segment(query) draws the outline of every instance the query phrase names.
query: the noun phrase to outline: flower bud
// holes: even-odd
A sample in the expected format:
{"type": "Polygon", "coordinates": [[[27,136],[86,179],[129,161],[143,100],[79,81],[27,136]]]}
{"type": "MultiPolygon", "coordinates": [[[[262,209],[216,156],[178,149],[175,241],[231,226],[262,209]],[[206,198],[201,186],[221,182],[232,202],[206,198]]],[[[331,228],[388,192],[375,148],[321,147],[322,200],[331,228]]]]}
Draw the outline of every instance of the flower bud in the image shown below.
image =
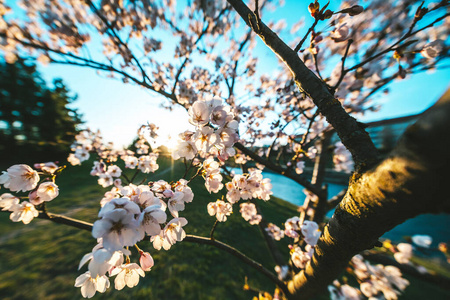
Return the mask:
{"type": "Polygon", "coordinates": [[[416,22],[422,19],[427,12],[428,14],[428,10],[427,8],[423,8],[419,7],[415,14],[415,20],[416,22]]]}
{"type": "Polygon", "coordinates": [[[173,197],[174,196],[174,192],[172,190],[166,189],[163,193],[164,197],[169,198],[173,197]]]}
{"type": "Polygon", "coordinates": [[[317,12],[318,14],[320,10],[320,5],[316,0],[314,3],[310,3],[308,7],[309,13],[310,11],[311,16],[315,18],[317,16],[317,12]]]}
{"type": "Polygon", "coordinates": [[[333,13],[333,11],[332,11],[328,9],[323,13],[321,20],[330,19],[332,17],[333,13]]]}
{"type": "Polygon", "coordinates": [[[348,13],[351,17],[352,16],[358,15],[364,11],[364,8],[362,6],[358,5],[355,5],[351,7],[348,13]]]}
{"type": "Polygon", "coordinates": [[[141,268],[145,271],[150,271],[154,264],[153,258],[151,256],[148,252],[145,252],[141,251],[140,254],[141,254],[140,258],[140,262],[141,268]]]}

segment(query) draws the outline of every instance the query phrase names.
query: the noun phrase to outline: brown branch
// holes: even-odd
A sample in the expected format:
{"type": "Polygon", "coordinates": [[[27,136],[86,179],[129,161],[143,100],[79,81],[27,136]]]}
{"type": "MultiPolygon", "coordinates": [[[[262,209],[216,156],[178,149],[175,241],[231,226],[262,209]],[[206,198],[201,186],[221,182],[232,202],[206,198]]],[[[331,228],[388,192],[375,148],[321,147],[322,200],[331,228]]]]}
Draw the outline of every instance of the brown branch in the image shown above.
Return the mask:
{"type": "MultiPolygon", "coordinates": [[[[229,245],[219,241],[208,238],[197,236],[191,235],[187,235],[183,241],[193,243],[210,245],[222,250],[236,257],[259,272],[265,276],[278,286],[284,293],[288,294],[287,287],[285,283],[278,279],[278,277],[265,268],[263,265],[251,259],[241,252],[234,248],[229,245]]],[[[93,224],[81,220],[75,219],[61,215],[45,212],[40,212],[38,218],[49,220],[53,222],[66,225],[80,229],[88,231],[92,231],[93,224]]],[[[11,213],[8,211],[0,211],[6,213],[11,213]]]]}
{"type": "Polygon", "coordinates": [[[327,204],[328,208],[328,210],[332,210],[333,209],[340,203],[346,194],[347,192],[347,188],[346,188],[342,190],[336,195],[330,199],[329,199],[327,204]]]}
{"type": "Polygon", "coordinates": [[[304,271],[294,276],[293,280],[288,283],[289,290],[299,299],[307,299],[321,290],[325,289],[346,267],[351,257],[363,250],[372,248],[383,234],[402,222],[419,214],[428,213],[450,212],[450,203],[446,187],[450,179],[450,155],[448,151],[450,147],[450,120],[448,116],[450,112],[450,88],[445,95],[413,125],[408,128],[397,146],[386,159],[364,174],[352,178],[347,192],[324,231],[316,247],[314,256],[304,271]]]}
{"type": "Polygon", "coordinates": [[[226,244],[216,240],[212,240],[208,238],[190,235],[187,235],[183,241],[192,242],[194,243],[210,245],[225,251],[241,260],[243,262],[255,269],[264,275],[278,286],[285,294],[289,294],[285,283],[278,279],[278,277],[276,276],[259,263],[251,259],[241,252],[234,248],[226,244]]]}
{"type": "Polygon", "coordinates": [[[278,165],[260,156],[246,147],[240,143],[236,143],[234,146],[243,153],[251,158],[256,162],[265,165],[269,169],[280,174],[285,176],[295,181],[314,193],[320,193],[320,189],[311,184],[307,179],[293,172],[289,169],[285,169],[278,165]]]}
{"type": "MultiPolygon", "coordinates": [[[[312,71],[307,68],[298,56],[298,54],[287,45],[271,30],[261,21],[260,30],[258,34],[266,44],[286,65],[290,70],[299,89],[309,96],[327,120],[336,130],[342,142],[350,151],[356,164],[356,171],[362,171],[366,170],[378,162],[378,152],[366,131],[358,125],[357,121],[346,112],[339,101],[330,93],[326,84],[315,75],[312,71]]],[[[252,11],[240,0],[227,0],[250,27],[255,22],[252,11]]]]}
{"type": "Polygon", "coordinates": [[[448,14],[443,15],[427,25],[413,32],[412,33],[413,26],[415,23],[414,21],[412,25],[406,34],[402,36],[399,40],[384,50],[368,58],[362,62],[357,64],[350,68],[344,71],[347,73],[358,68],[379,57],[391,51],[393,51],[397,49],[399,47],[395,47],[398,45],[403,41],[412,36],[424,30],[433,26],[447,17],[450,16],[450,13],[446,13],[448,14]]]}
{"type": "Polygon", "coordinates": [[[120,49],[120,46],[123,46],[130,53],[131,57],[136,63],[141,72],[143,79],[142,81],[145,82],[145,79],[148,79],[150,83],[151,82],[152,82],[150,78],[147,75],[141,64],[138,59],[137,59],[129,48],[127,44],[123,42],[119,35],[117,33],[113,25],[112,26],[109,22],[101,13],[96,7],[91,0],[86,0],[88,4],[91,9],[99,18],[105,25],[110,32],[110,36],[116,39],[116,44],[120,49]]]}

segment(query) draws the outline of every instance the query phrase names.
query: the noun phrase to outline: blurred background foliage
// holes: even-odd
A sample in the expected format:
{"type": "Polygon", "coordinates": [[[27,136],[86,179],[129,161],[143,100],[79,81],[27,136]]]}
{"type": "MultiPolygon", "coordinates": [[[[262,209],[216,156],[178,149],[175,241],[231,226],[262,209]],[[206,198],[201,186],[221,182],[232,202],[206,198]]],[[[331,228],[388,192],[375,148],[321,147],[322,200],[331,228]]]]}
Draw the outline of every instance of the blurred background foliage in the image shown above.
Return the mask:
{"type": "Polygon", "coordinates": [[[76,100],[77,96],[71,92],[61,79],[54,79],[51,85],[47,84],[36,69],[36,65],[27,63],[23,60],[18,60],[15,64],[0,63],[0,163],[17,162],[27,163],[52,160],[64,160],[70,150],[70,145],[74,139],[78,125],[82,124],[81,116],[76,110],[69,107],[72,102],[76,100]]]}

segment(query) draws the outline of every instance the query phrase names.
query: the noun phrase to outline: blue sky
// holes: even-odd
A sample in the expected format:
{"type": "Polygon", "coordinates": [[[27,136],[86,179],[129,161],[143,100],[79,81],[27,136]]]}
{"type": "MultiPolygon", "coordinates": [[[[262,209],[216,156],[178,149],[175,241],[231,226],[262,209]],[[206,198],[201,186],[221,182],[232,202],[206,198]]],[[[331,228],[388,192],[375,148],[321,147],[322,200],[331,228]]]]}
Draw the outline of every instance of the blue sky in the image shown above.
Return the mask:
{"type": "MultiPolygon", "coordinates": [[[[72,91],[78,94],[79,98],[73,105],[83,114],[86,125],[95,130],[100,129],[103,133],[106,141],[113,141],[117,146],[128,145],[135,136],[136,131],[139,126],[148,122],[157,124],[165,134],[184,131],[189,128],[185,110],[179,107],[170,112],[159,107],[159,101],[154,101],[162,97],[140,87],[130,84],[125,84],[117,80],[105,78],[105,74],[101,75],[97,74],[95,70],[79,67],[63,65],[40,66],[43,77],[49,82],[54,78],[58,77],[62,78],[72,91]]],[[[383,105],[381,111],[374,113],[368,113],[359,120],[364,121],[371,121],[402,116],[419,113],[432,105],[449,86],[450,68],[432,73],[422,73],[411,76],[405,80],[395,82],[389,86],[390,94],[379,98],[383,105]]],[[[306,9],[309,1],[299,1],[287,0],[285,6],[263,16],[264,20],[278,20],[285,17],[288,24],[293,24],[304,15],[306,23],[313,21],[306,9]]],[[[263,63],[258,64],[259,72],[269,74],[274,69],[277,60],[275,55],[259,40],[255,50],[257,55],[263,63]]],[[[331,4],[331,9],[336,8],[336,1],[331,4]]],[[[306,31],[307,26],[301,30],[306,31]]]]}

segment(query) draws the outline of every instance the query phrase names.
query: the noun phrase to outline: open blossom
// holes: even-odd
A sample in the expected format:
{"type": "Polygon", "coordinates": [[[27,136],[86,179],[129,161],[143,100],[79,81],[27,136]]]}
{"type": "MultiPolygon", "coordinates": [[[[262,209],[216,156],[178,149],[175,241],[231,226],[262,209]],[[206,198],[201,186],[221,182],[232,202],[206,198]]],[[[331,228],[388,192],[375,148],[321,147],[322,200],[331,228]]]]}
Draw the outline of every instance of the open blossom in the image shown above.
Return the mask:
{"type": "Polygon", "coordinates": [[[59,189],[57,185],[55,183],[51,182],[45,182],[40,184],[37,190],[37,195],[41,201],[45,201],[47,202],[52,200],[58,196],[59,194],[59,189]]]}
{"type": "Polygon", "coordinates": [[[107,187],[113,185],[114,181],[114,180],[110,174],[109,173],[99,174],[98,184],[102,186],[103,187],[107,187]]]}
{"type": "Polygon", "coordinates": [[[282,238],[284,237],[284,231],[283,231],[277,226],[275,224],[269,223],[267,228],[265,228],[265,229],[272,238],[278,241],[282,238]]]}
{"type": "Polygon", "coordinates": [[[300,220],[299,217],[294,217],[287,220],[286,219],[285,226],[285,235],[292,238],[297,238],[299,235],[298,230],[299,232],[300,228],[299,224],[300,220]]]}
{"type": "Polygon", "coordinates": [[[159,170],[159,166],[156,161],[157,161],[158,155],[153,153],[148,154],[150,155],[144,155],[139,157],[138,161],[138,168],[142,171],[140,172],[146,173],[155,172],[158,168],[159,170]]]}
{"type": "Polygon", "coordinates": [[[34,168],[36,169],[40,169],[43,171],[53,174],[59,167],[53,162],[48,162],[44,163],[40,163],[34,164],[34,168]]]}
{"type": "Polygon", "coordinates": [[[103,206],[99,213],[100,220],[98,220],[93,224],[92,235],[96,238],[103,238],[103,246],[110,251],[114,251],[122,249],[125,246],[132,246],[144,237],[144,231],[139,228],[139,223],[135,216],[139,216],[141,212],[139,206],[127,198],[115,198],[103,206]]]}
{"type": "Polygon", "coordinates": [[[220,222],[224,222],[227,220],[227,216],[231,215],[232,211],[232,207],[230,203],[227,203],[221,200],[217,200],[216,202],[210,202],[207,207],[207,210],[210,216],[212,216],[216,215],[217,220],[220,222]]]}
{"type": "Polygon", "coordinates": [[[120,177],[122,172],[120,168],[119,167],[115,165],[110,165],[112,166],[108,166],[107,173],[111,175],[113,177],[120,177]]]}
{"type": "Polygon", "coordinates": [[[2,208],[2,211],[13,211],[15,206],[19,204],[19,198],[16,197],[9,193],[5,193],[0,196],[0,208],[2,208]]]}
{"type": "Polygon", "coordinates": [[[178,217],[178,211],[183,211],[185,208],[185,202],[183,201],[184,195],[182,192],[176,192],[174,193],[170,190],[165,190],[172,192],[169,194],[171,194],[167,202],[167,207],[168,205],[169,210],[174,217],[178,217]]]}
{"type": "Polygon", "coordinates": [[[11,207],[12,211],[10,218],[13,222],[18,222],[22,221],[25,224],[29,224],[33,218],[38,217],[39,213],[35,208],[33,204],[32,204],[27,201],[23,201],[22,203],[15,205],[11,207]]]}
{"type": "Polygon", "coordinates": [[[110,283],[108,277],[104,275],[102,276],[91,277],[90,271],[88,271],[76,278],[75,287],[81,287],[81,293],[84,298],[92,298],[97,291],[101,293],[105,292],[108,287],[109,289],[110,283]]]}
{"type": "Polygon", "coordinates": [[[186,234],[182,227],[186,225],[188,221],[184,218],[174,218],[167,224],[163,230],[164,234],[164,238],[172,245],[183,240],[185,238],[186,234]]]}
{"type": "Polygon", "coordinates": [[[122,290],[126,286],[131,288],[137,285],[139,281],[140,276],[145,277],[145,273],[138,264],[134,263],[129,263],[116,268],[111,272],[111,276],[117,275],[114,281],[116,290],[122,290]]]}
{"type": "Polygon", "coordinates": [[[291,259],[294,264],[297,268],[299,268],[303,269],[306,265],[311,259],[313,255],[314,251],[314,248],[309,245],[306,245],[305,250],[306,251],[302,251],[300,247],[295,247],[294,251],[291,252],[291,259]]]}
{"type": "Polygon", "coordinates": [[[188,186],[186,185],[188,184],[187,180],[184,179],[180,179],[177,183],[175,187],[175,191],[182,192],[183,194],[183,200],[185,203],[189,203],[193,201],[194,195],[192,189],[188,186]]]}
{"type": "Polygon", "coordinates": [[[258,214],[257,215],[257,210],[255,204],[251,203],[241,203],[240,206],[240,212],[243,218],[247,221],[252,225],[256,225],[260,223],[262,218],[262,216],[258,214]]]}
{"type": "Polygon", "coordinates": [[[123,159],[125,163],[125,167],[131,169],[135,169],[138,165],[138,158],[134,156],[127,156],[123,158],[123,159]]]}
{"type": "Polygon", "coordinates": [[[173,149],[172,158],[176,160],[183,157],[189,160],[193,159],[197,153],[197,149],[194,143],[190,141],[181,141],[181,143],[180,141],[174,150],[173,149]]]}
{"type": "MultiPolygon", "coordinates": [[[[161,208],[161,204],[156,204],[158,205],[154,205],[146,207],[141,214],[139,221],[144,230],[147,234],[151,236],[158,235],[161,231],[160,224],[166,223],[167,216],[165,212],[161,208]]],[[[157,199],[159,198],[154,198],[157,199]]]]}
{"type": "Polygon", "coordinates": [[[165,250],[169,250],[171,247],[171,243],[169,243],[167,239],[164,236],[164,231],[161,231],[159,235],[155,235],[150,238],[150,242],[152,242],[153,246],[156,250],[160,250],[162,248],[165,250]]]}
{"type": "Polygon", "coordinates": [[[27,165],[23,164],[17,164],[19,165],[14,165],[7,169],[7,171],[3,173],[0,177],[0,184],[3,184],[5,188],[9,188],[12,191],[28,191],[34,189],[39,181],[40,178],[36,171],[27,165]]]}
{"type": "Polygon", "coordinates": [[[102,239],[99,239],[99,243],[93,248],[91,252],[84,255],[79,264],[78,269],[82,269],[80,268],[89,261],[88,268],[91,275],[95,277],[104,275],[114,267],[122,265],[124,260],[123,257],[124,253],[129,256],[130,252],[124,248],[120,251],[115,251],[111,252],[103,247],[102,239]]]}
{"type": "Polygon", "coordinates": [[[212,193],[216,193],[219,191],[223,188],[223,183],[221,182],[223,178],[218,169],[213,171],[209,172],[205,175],[205,186],[209,193],[214,192],[212,193]]]}
{"type": "Polygon", "coordinates": [[[301,228],[301,231],[304,237],[305,242],[311,246],[315,246],[322,232],[318,230],[319,228],[317,223],[312,221],[304,221],[304,222],[301,228]]]}
{"type": "Polygon", "coordinates": [[[210,109],[205,101],[197,100],[199,101],[194,102],[192,106],[190,107],[188,112],[189,114],[189,121],[192,125],[197,126],[201,126],[205,125],[209,122],[210,118],[210,113],[211,113],[210,109]]]}
{"type": "Polygon", "coordinates": [[[399,243],[397,246],[397,248],[399,252],[395,253],[394,252],[394,256],[395,260],[402,264],[407,264],[412,256],[412,251],[413,249],[411,244],[405,243],[399,243]]]}

